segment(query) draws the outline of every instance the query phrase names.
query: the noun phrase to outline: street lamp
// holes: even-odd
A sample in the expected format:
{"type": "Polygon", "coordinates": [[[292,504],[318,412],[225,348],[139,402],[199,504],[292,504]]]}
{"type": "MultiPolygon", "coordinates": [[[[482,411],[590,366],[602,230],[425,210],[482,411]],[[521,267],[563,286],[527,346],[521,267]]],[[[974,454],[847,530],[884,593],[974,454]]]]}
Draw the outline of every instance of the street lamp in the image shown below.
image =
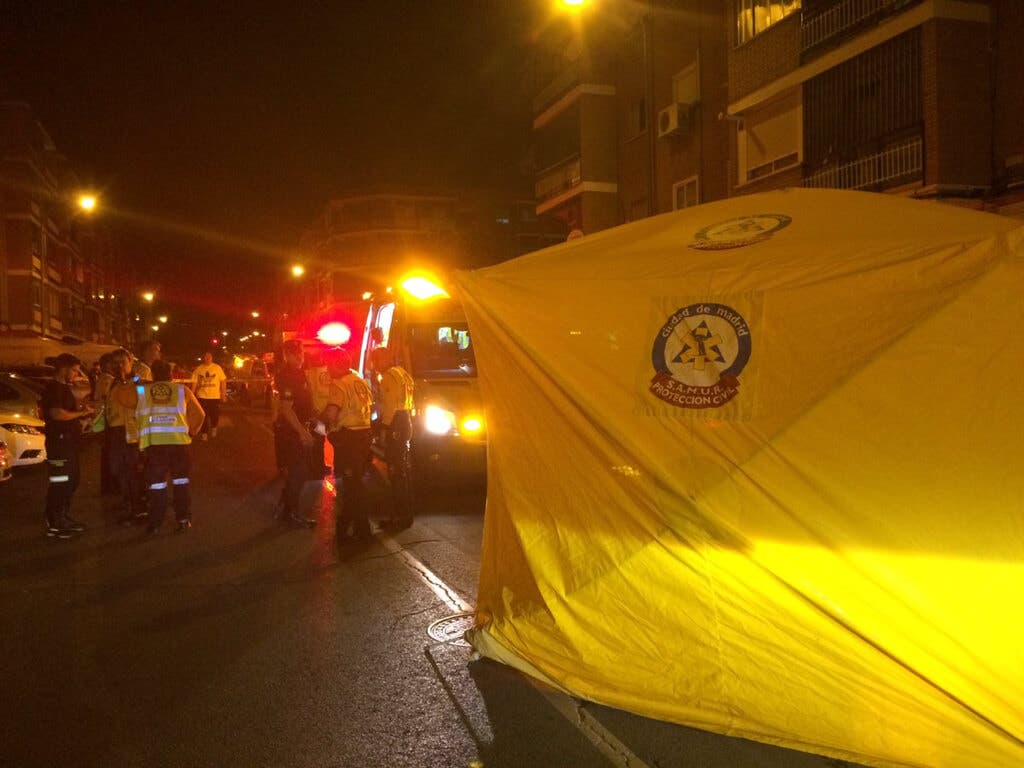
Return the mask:
{"type": "Polygon", "coordinates": [[[77,199],[77,204],[80,209],[86,213],[92,213],[96,208],[98,201],[97,197],[93,194],[87,193],[81,193],[77,199]]]}
{"type": "Polygon", "coordinates": [[[260,316],[260,312],[255,310],[251,312],[251,317],[254,319],[258,319],[260,316]]]}
{"type": "Polygon", "coordinates": [[[152,331],[156,332],[159,331],[159,325],[152,325],[151,327],[152,331]]]}
{"type": "Polygon", "coordinates": [[[167,315],[162,315],[157,318],[159,323],[164,324],[168,323],[168,319],[169,319],[167,315]]]}
{"type": "Polygon", "coordinates": [[[152,291],[146,291],[141,294],[142,299],[147,303],[151,303],[154,301],[155,295],[152,291]]]}
{"type": "Polygon", "coordinates": [[[291,272],[294,277],[298,278],[304,275],[305,269],[301,264],[296,264],[291,267],[291,272]]]}

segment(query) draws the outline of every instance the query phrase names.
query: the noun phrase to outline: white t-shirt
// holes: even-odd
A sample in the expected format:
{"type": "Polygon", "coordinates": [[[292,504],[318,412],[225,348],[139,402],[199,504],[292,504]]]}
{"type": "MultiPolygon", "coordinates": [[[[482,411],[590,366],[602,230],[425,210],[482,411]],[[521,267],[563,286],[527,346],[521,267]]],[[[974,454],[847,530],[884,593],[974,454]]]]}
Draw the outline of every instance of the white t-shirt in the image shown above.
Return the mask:
{"type": "Polygon", "coordinates": [[[226,381],[226,376],[222,368],[216,362],[208,365],[202,363],[193,370],[192,381],[196,397],[200,399],[221,400],[221,382],[226,381]]]}

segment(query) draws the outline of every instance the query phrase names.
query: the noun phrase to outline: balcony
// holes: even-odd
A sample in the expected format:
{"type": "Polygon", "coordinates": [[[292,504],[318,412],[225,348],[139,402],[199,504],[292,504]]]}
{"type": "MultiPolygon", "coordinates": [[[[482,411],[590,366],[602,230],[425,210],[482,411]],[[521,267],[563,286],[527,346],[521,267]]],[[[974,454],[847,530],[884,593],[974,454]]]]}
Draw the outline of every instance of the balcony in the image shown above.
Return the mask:
{"type": "Polygon", "coordinates": [[[809,52],[828,42],[837,41],[864,27],[873,25],[886,16],[901,11],[921,0],[840,0],[827,4],[819,4],[803,11],[801,17],[801,57],[806,59],[809,52]]]}
{"type": "Polygon", "coordinates": [[[533,98],[533,115],[539,114],[563,95],[581,82],[581,69],[578,62],[574,62],[564,69],[533,98]]]}
{"type": "Polygon", "coordinates": [[[855,161],[816,172],[804,179],[804,186],[810,188],[827,188],[851,190],[878,189],[922,178],[924,156],[922,139],[918,137],[886,149],[881,152],[861,158],[855,161]]]}
{"type": "Polygon", "coordinates": [[[580,156],[577,154],[552,166],[538,174],[535,186],[535,199],[540,203],[559,195],[577,186],[582,182],[581,161],[580,156]]]}

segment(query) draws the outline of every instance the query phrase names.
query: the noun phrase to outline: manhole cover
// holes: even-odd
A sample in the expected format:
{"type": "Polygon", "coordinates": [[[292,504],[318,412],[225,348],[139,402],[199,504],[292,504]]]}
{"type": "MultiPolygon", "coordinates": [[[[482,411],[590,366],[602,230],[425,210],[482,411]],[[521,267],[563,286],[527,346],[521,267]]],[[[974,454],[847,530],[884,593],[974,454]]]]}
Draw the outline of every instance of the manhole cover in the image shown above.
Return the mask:
{"type": "Polygon", "coordinates": [[[437,641],[464,647],[471,647],[463,638],[463,634],[474,626],[475,620],[475,612],[464,612],[445,617],[434,622],[428,627],[427,632],[430,637],[437,641]]]}

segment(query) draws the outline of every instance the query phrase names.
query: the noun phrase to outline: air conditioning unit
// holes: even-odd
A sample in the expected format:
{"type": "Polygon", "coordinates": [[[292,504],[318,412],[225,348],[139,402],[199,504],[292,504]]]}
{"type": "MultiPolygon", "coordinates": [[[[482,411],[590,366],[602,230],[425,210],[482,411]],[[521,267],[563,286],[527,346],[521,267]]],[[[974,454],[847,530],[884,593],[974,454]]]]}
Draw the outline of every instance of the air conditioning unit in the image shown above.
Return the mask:
{"type": "Polygon", "coordinates": [[[689,132],[691,118],[695,105],[690,103],[675,103],[659,111],[657,128],[659,138],[665,138],[673,136],[685,135],[689,132]]]}

